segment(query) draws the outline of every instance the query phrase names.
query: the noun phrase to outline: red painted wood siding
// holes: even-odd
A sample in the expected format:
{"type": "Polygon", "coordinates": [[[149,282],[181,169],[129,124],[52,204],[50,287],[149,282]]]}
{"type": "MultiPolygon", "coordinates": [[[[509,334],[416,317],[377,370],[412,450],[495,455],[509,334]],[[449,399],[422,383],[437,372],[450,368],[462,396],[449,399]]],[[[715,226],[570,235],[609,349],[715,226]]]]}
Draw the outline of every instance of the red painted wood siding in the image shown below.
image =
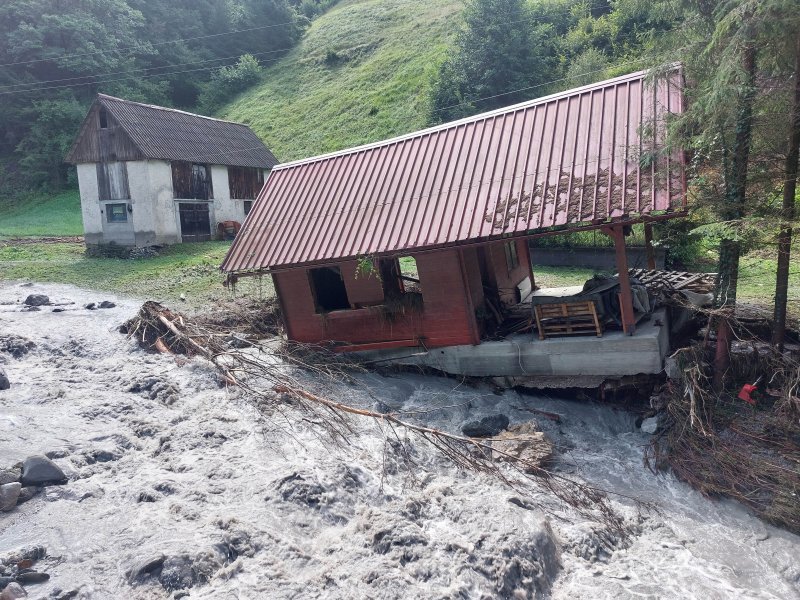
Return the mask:
{"type": "MultiPolygon", "coordinates": [[[[423,294],[423,309],[421,313],[410,312],[388,320],[377,307],[335,311],[322,315],[316,313],[306,268],[301,268],[273,274],[284,311],[290,339],[301,342],[314,343],[328,341],[362,344],[406,340],[413,346],[420,337],[428,347],[478,343],[477,329],[474,313],[470,308],[469,288],[465,284],[458,250],[444,250],[415,256],[423,294]]],[[[351,303],[373,301],[381,287],[377,278],[355,277],[355,261],[339,264],[351,303]]]]}

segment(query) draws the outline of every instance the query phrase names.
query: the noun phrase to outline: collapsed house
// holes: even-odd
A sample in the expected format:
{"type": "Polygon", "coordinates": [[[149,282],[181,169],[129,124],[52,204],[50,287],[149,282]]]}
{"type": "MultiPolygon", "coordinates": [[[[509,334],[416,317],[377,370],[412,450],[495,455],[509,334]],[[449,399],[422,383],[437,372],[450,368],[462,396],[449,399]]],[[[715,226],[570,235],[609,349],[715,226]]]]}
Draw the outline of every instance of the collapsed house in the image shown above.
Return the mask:
{"type": "Polygon", "coordinates": [[[245,125],[152,105],[144,104],[98,93],[65,160],[77,166],[85,241],[88,246],[111,243],[138,247],[185,242],[207,241],[230,230],[237,230],[262,187],[265,175],[278,161],[260,139],[245,125]]]}
{"type": "Polygon", "coordinates": [[[288,338],[299,342],[336,344],[337,349],[430,365],[447,372],[474,375],[559,375],[651,373],[661,371],[668,343],[663,314],[653,317],[629,276],[624,240],[632,225],[683,216],[686,208],[685,157],[666,145],[666,119],[683,111],[682,72],[676,67],[658,77],[639,72],[371,144],[275,166],[221,267],[232,281],[241,276],[271,274],[282,309],[288,338]],[[614,238],[618,276],[613,281],[597,282],[593,290],[537,290],[527,243],[532,237],[598,229],[614,238]],[[504,336],[503,324],[523,313],[539,335],[526,334],[521,327],[504,336]]]}

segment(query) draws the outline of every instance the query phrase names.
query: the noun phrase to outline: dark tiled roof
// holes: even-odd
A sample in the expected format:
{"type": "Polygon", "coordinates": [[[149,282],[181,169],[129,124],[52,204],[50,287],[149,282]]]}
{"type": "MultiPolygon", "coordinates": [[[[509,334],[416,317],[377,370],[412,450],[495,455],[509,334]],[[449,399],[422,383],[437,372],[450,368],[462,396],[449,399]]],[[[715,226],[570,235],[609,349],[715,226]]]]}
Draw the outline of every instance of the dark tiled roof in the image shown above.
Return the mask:
{"type": "Polygon", "coordinates": [[[186,161],[233,166],[270,168],[279,163],[272,153],[248,126],[173,109],[130,101],[98,93],[97,103],[104,107],[146,158],[186,161]]]}
{"type": "Polygon", "coordinates": [[[530,235],[554,228],[577,228],[658,213],[680,212],[685,206],[684,154],[665,145],[665,121],[670,114],[683,111],[682,73],[677,69],[650,82],[644,71],[527,102],[381,142],[276,166],[221,266],[227,272],[261,271],[415,250],[430,249],[530,235]]]}

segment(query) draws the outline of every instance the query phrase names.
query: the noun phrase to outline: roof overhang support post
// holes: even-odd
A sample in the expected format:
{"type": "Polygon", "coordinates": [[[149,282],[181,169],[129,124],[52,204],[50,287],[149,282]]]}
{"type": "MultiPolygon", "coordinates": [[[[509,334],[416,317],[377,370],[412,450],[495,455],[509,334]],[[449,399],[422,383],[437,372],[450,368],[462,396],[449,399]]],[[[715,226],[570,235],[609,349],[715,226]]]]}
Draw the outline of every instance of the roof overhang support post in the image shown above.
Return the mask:
{"type": "Polygon", "coordinates": [[[624,225],[613,225],[603,229],[605,233],[612,237],[615,247],[616,263],[620,288],[620,307],[623,330],[626,335],[633,335],[635,331],[635,317],[626,251],[624,229],[624,225]]]}
{"type": "Polygon", "coordinates": [[[644,227],[645,247],[648,270],[656,270],[656,263],[653,245],[653,231],[652,224],[648,222],[645,222],[644,227]]]}

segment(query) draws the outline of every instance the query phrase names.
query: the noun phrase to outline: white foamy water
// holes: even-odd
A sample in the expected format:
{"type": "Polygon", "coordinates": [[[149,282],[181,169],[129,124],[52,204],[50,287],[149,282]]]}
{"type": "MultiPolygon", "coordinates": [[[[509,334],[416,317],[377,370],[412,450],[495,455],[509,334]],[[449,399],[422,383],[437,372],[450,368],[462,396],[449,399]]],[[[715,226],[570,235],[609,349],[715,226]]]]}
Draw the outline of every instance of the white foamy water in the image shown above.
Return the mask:
{"type": "MultiPolygon", "coordinates": [[[[219,387],[215,372],[198,359],[180,366],[173,357],[145,353],[115,330],[141,303],[60,285],[23,286],[0,283],[0,308],[0,336],[21,335],[37,346],[20,360],[0,353],[13,388],[0,393],[0,468],[33,454],[60,451],[56,460],[71,479],[0,517],[0,555],[23,546],[45,545],[49,555],[36,566],[50,573],[50,582],[27,587],[31,598],[47,597],[54,588],[79,591],[78,598],[172,598],[157,577],[143,577],[135,587],[127,583],[130,569],[162,556],[183,559],[199,581],[187,590],[192,598],[737,598],[800,598],[800,538],[766,525],[733,502],[711,502],[670,476],[655,476],[642,465],[642,451],[649,438],[636,428],[634,415],[597,405],[506,393],[496,396],[489,387],[466,387],[446,378],[361,376],[357,385],[324,389],[343,401],[370,407],[379,401],[395,409],[413,411],[416,420],[457,433],[465,421],[502,411],[515,423],[536,418],[530,407],[561,414],[561,423],[536,419],[563,452],[558,467],[612,491],[657,503],[660,512],[638,516],[630,501],[615,500],[616,507],[629,518],[633,533],[628,543],[604,542],[602,528],[575,515],[567,522],[508,501],[520,495],[488,478],[454,469],[418,440],[380,430],[373,422],[357,422],[346,446],[338,448],[312,420],[300,421],[292,410],[261,414],[234,390],[219,387]],[[29,293],[46,293],[55,302],[75,302],[63,312],[20,312],[18,303],[29,293]],[[115,300],[115,309],[87,311],[84,303],[115,300]],[[410,475],[402,466],[406,451],[419,466],[410,475]]],[[[558,510],[543,492],[532,499],[558,510]]]]}

